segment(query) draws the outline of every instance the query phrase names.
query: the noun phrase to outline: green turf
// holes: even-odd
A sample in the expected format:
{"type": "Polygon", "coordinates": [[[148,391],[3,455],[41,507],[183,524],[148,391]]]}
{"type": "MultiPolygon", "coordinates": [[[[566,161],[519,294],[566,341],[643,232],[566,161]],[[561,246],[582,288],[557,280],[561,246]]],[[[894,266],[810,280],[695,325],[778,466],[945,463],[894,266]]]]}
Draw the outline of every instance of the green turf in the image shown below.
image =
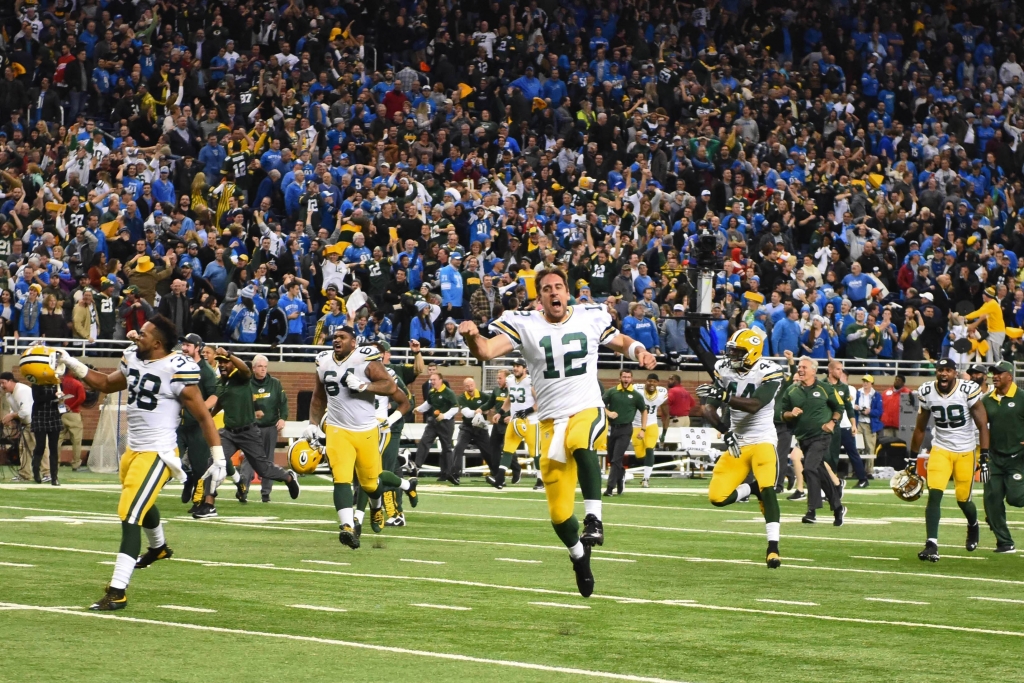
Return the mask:
{"type": "MultiPolygon", "coordinates": [[[[551,681],[587,678],[579,673],[502,666],[506,662],[683,682],[1017,680],[1024,660],[1024,557],[993,554],[994,537],[984,528],[981,548],[964,560],[964,523],[951,495],[944,501],[940,564],[921,563],[915,556],[924,541],[924,503],[902,503],[879,481],[868,491],[848,491],[849,523],[838,530],[826,514],[815,527],[798,523],[804,503],[782,500],[782,568],[772,572],[763,565],[765,542],[756,502],[714,509],[700,489],[707,483],[658,480],[650,491],[629,485],[626,496],[605,502],[606,544],[594,553],[595,560],[596,594],[588,601],[577,595],[568,558],[549,525],[542,493],[529,491],[532,479],[497,493],[476,480],[459,488],[423,486],[420,508],[406,511],[410,526],[373,536],[367,523],[361,550],[340,547],[329,482],[309,476],[295,504],[279,486],[270,505],[221,499],[219,520],[187,520],[173,483],[159,501],[174,558],[134,574],[128,608],[107,620],[67,611],[45,612],[11,606],[86,606],[102,594],[118,544],[116,477],[87,474],[62,476],[65,487],[0,485],[0,562],[34,567],[0,566],[0,626],[5,646],[0,681],[267,680],[551,681]],[[176,612],[159,606],[167,604],[217,610],[213,613],[176,612]],[[412,606],[412,602],[468,607],[461,612],[412,606]],[[288,607],[297,603],[346,610],[323,612],[288,607]],[[868,597],[929,603],[922,605],[867,601],[868,597]],[[589,609],[538,606],[533,601],[585,606],[589,609]],[[182,624],[250,632],[189,629],[164,624],[182,624]],[[358,649],[347,642],[413,651],[358,649]],[[478,660],[436,658],[425,653],[460,655],[478,660]],[[780,604],[761,600],[811,602],[817,605],[780,604]],[[989,603],[978,596],[1022,601],[989,603]],[[95,550],[105,554],[79,553],[55,548],[95,550]],[[864,622],[823,620],[822,615],[864,622]]],[[[1024,540],[1024,511],[1010,509],[1010,528],[1024,540]]]]}

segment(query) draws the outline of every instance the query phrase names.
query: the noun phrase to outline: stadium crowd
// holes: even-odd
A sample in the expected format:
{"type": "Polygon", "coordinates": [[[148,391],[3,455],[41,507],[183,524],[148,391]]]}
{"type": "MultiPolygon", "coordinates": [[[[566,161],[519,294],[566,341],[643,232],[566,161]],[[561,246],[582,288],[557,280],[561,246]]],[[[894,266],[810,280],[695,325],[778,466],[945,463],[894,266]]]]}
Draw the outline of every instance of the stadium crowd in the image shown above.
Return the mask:
{"type": "Polygon", "coordinates": [[[686,278],[696,235],[706,228],[716,236],[722,261],[709,337],[715,351],[736,328],[762,327],[770,354],[864,359],[1023,358],[1024,295],[1017,252],[1024,254],[1021,10],[1013,2],[920,3],[898,10],[887,4],[662,0],[379,2],[360,0],[214,1],[20,0],[0,8],[4,29],[0,99],[0,324],[4,336],[122,340],[157,311],[208,342],[325,343],[338,325],[352,324],[361,340],[457,348],[459,320],[490,321],[506,310],[534,306],[533,272],[563,263],[577,301],[607,302],[617,326],[658,354],[685,354],[686,278]]]}

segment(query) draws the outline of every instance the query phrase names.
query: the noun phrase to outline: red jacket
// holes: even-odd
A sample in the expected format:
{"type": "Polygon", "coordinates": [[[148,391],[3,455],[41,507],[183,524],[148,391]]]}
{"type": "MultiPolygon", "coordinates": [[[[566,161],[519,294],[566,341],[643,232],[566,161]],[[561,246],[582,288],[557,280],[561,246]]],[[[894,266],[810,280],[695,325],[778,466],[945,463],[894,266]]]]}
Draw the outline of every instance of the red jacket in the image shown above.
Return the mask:
{"type": "Polygon", "coordinates": [[[911,393],[910,389],[905,386],[901,389],[890,388],[882,392],[882,410],[881,421],[884,428],[889,428],[898,429],[900,425],[900,407],[902,395],[911,393]]]}
{"type": "Polygon", "coordinates": [[[61,382],[61,391],[69,398],[65,401],[65,405],[72,413],[78,413],[86,397],[84,386],[79,380],[66,373],[61,382]]]}
{"type": "Polygon", "coordinates": [[[671,417],[688,417],[694,404],[693,398],[684,387],[678,385],[668,389],[668,395],[667,399],[669,411],[671,417]]]}

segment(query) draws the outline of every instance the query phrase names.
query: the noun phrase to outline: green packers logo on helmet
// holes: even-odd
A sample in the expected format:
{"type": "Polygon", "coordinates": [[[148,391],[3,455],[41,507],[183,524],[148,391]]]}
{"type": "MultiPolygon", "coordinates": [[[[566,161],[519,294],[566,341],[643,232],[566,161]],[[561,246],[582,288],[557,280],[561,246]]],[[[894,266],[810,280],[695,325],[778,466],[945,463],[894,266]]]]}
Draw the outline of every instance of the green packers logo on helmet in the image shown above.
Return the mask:
{"type": "Polygon", "coordinates": [[[318,449],[313,447],[308,441],[303,439],[296,442],[290,447],[288,455],[289,465],[292,470],[300,474],[313,474],[323,459],[323,453],[318,449]]]}
{"type": "Polygon", "coordinates": [[[34,345],[23,353],[19,362],[19,369],[22,375],[29,384],[41,386],[56,385],[60,384],[65,371],[64,365],[57,360],[58,356],[54,350],[48,347],[40,345],[34,345]]]}

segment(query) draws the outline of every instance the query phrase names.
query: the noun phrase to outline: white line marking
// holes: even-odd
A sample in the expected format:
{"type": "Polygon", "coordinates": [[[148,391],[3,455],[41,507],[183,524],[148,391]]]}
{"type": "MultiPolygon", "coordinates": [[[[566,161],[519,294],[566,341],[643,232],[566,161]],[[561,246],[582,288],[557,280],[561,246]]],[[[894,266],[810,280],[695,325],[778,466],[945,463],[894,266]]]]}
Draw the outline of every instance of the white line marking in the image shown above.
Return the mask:
{"type": "Polygon", "coordinates": [[[293,608],[301,609],[337,613],[343,613],[348,611],[345,609],[329,607],[300,604],[287,605],[293,608]]]}
{"type": "Polygon", "coordinates": [[[630,559],[612,558],[606,557],[592,556],[591,560],[600,561],[607,561],[625,563],[636,563],[637,560],[630,559]]]}
{"type": "Polygon", "coordinates": [[[816,560],[809,558],[805,558],[793,557],[785,556],[783,559],[787,561],[808,562],[813,562],[816,560]]]}
{"type": "Polygon", "coordinates": [[[100,561],[96,564],[111,566],[115,566],[117,562],[109,561],[100,561]]]}
{"type": "Polygon", "coordinates": [[[8,562],[0,562],[0,566],[20,568],[32,568],[36,566],[32,564],[16,563],[8,562]]]}
{"type": "Polygon", "coordinates": [[[565,604],[561,603],[547,602],[530,602],[529,604],[537,606],[551,607],[573,609],[589,610],[591,607],[584,605],[565,604]]]}
{"type": "Polygon", "coordinates": [[[401,558],[400,557],[400,561],[404,562],[425,564],[436,565],[443,565],[447,563],[443,561],[435,561],[415,559],[401,558]]]}
{"type": "Polygon", "coordinates": [[[300,635],[254,631],[120,616],[108,613],[64,611],[60,609],[10,603],[0,603],[0,609],[38,611],[66,615],[114,620],[132,623],[245,636],[252,636],[356,648],[381,652],[513,668],[627,681],[638,683],[681,683],[666,679],[537,664],[507,660],[496,660],[451,653],[433,652],[300,635]]]}
{"type": "Polygon", "coordinates": [[[473,608],[458,606],[423,603],[413,603],[410,605],[419,607],[458,611],[469,611],[473,608]]]}
{"type": "Polygon", "coordinates": [[[757,602],[782,604],[804,606],[818,606],[818,603],[811,602],[797,601],[782,600],[770,599],[758,599],[757,602]]]}
{"type": "Polygon", "coordinates": [[[985,597],[969,597],[975,600],[996,602],[1018,604],[1024,604],[1024,600],[1010,599],[1001,598],[985,597]]]}
{"type": "Polygon", "coordinates": [[[500,557],[495,559],[494,557],[495,561],[500,561],[516,563],[535,564],[539,564],[543,562],[539,560],[527,560],[523,559],[509,558],[500,557]]]}
{"type": "Polygon", "coordinates": [[[29,544],[6,542],[0,542],[0,546],[18,547],[34,549],[49,550],[103,555],[108,556],[113,556],[117,554],[106,551],[100,551],[85,549],[29,544]]]}
{"type": "Polygon", "coordinates": [[[853,559],[875,560],[884,561],[900,561],[900,558],[869,556],[851,555],[850,557],[853,559]]]}
{"type": "Polygon", "coordinates": [[[304,559],[300,561],[303,563],[319,564],[321,565],[340,566],[351,566],[351,563],[338,562],[319,560],[314,560],[304,559]]]}
{"type": "Polygon", "coordinates": [[[217,610],[212,609],[173,605],[159,605],[160,608],[181,611],[203,613],[216,613],[217,610]]]}
{"type": "Polygon", "coordinates": [[[884,603],[918,605],[929,605],[930,603],[921,601],[917,601],[893,599],[872,597],[865,597],[864,600],[868,601],[884,603]]]}
{"type": "Polygon", "coordinates": [[[974,560],[979,560],[983,561],[989,558],[973,556],[949,555],[943,554],[940,556],[944,559],[948,558],[951,559],[974,560]]]}

